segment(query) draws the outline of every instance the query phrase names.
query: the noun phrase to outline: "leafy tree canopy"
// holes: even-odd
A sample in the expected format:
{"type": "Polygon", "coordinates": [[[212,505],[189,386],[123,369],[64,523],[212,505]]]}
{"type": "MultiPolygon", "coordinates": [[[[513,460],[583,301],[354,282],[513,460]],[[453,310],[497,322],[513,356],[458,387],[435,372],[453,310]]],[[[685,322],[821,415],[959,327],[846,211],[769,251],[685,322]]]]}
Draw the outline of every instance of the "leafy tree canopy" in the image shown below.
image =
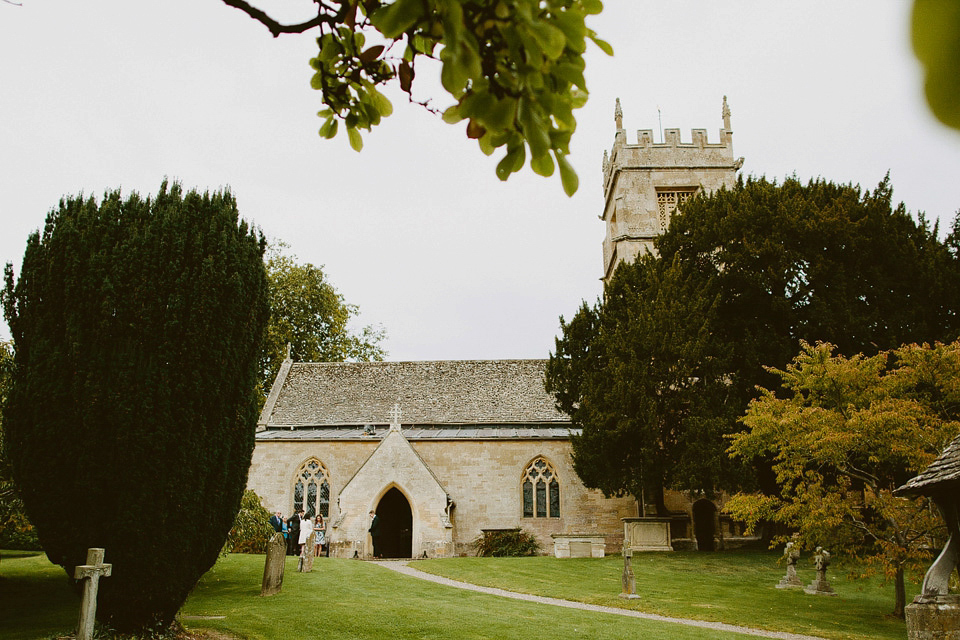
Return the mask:
{"type": "Polygon", "coordinates": [[[902,206],[892,207],[890,181],[884,180],[873,193],[817,179],[806,184],[790,178],[781,185],[759,178],[740,182],[731,189],[691,199],[672,218],[669,228],[655,243],[661,257],[646,256],[619,266],[594,307],[584,306],[568,324],[561,319],[562,332],[548,366],[546,385],[583,434],[573,440],[575,468],[587,485],[611,493],[635,493],[639,485],[651,491],[658,485],[706,492],[768,479],[725,460],[723,435],[739,430],[737,422],[759,385],[769,387],[775,379],[763,366],[786,366],[802,341],[831,340],[843,354],[873,353],[911,341],[953,340],[960,331],[960,271],[955,254],[956,232],[942,243],[922,217],[915,221],[902,206]]]}
{"type": "Polygon", "coordinates": [[[348,303],[329,281],[321,268],[309,263],[299,263],[295,256],[284,255],[282,251],[287,245],[276,242],[267,252],[266,267],[271,315],[260,358],[261,388],[265,391],[269,389],[286,354],[286,345],[291,344],[291,355],[295,360],[312,362],[377,361],[384,359],[385,351],[381,345],[386,333],[381,327],[365,326],[357,332],[350,330],[349,323],[359,312],[356,306],[348,303]]]}
{"type": "MultiPolygon", "coordinates": [[[[833,344],[802,345],[802,352],[783,370],[772,370],[782,381],[782,397],[765,388],[751,404],[742,420],[746,430],[732,437],[731,454],[746,460],[771,457],[779,491],[776,495],[739,494],[726,504],[727,511],[753,528],[765,521],[780,523],[795,531],[797,544],[810,550],[819,544],[867,566],[867,573],[881,571],[896,582],[895,615],[904,616],[904,569],[919,575],[929,556],[930,542],[944,531],[926,498],[894,498],[892,491],[928,466],[960,431],[960,341],[947,345],[910,345],[869,357],[858,355],[850,358],[832,355],[833,344]]],[[[791,538],[784,534],[773,542],[783,542],[791,538]]]]}
{"type": "Polygon", "coordinates": [[[97,618],[124,633],[167,627],[199,577],[215,563],[239,508],[253,451],[257,406],[258,357],[269,313],[263,255],[266,241],[241,221],[231,193],[183,193],[179,185],[164,182],[156,196],[145,199],[109,191],[102,199],[66,198],[48,214],[43,230],[29,236],[18,280],[8,263],[3,294],[4,311],[16,346],[14,371],[2,415],[7,451],[24,507],[49,558],[71,575],[90,547],[103,547],[115,570],[100,584],[97,618]]]}
{"type": "Polygon", "coordinates": [[[538,175],[551,176],[558,168],[565,193],[572,195],[578,188],[578,178],[566,158],[576,121],[572,111],[584,105],[587,97],[584,54],[589,40],[612,56],[612,48],[584,24],[587,16],[602,11],[601,0],[330,0],[315,2],[317,16],[300,24],[283,25],[243,0],[222,0],[264,24],[274,36],[319,29],[317,56],[309,62],[315,72],[310,85],[322,94],[323,109],[317,114],[325,120],[318,133],[325,138],[335,137],[342,121],[353,149],[362,149],[361,130],[369,130],[392,112],[390,101],[379,91],[384,85],[395,82],[412,98],[417,71],[432,61],[439,61],[441,86],[457,102],[442,112],[447,123],[467,121],[466,132],[488,156],[501,147],[506,150],[495,171],[502,181],[527,163],[538,175]]]}

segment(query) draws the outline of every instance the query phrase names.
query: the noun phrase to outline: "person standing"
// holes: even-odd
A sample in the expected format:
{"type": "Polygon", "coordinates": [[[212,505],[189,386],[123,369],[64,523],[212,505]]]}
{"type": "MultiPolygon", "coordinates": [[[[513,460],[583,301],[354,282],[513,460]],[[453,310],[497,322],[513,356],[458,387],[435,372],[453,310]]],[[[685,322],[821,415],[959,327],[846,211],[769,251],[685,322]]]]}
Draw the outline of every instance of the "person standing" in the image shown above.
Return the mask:
{"type": "Polygon", "coordinates": [[[283,528],[283,519],[280,511],[278,511],[270,517],[269,522],[273,528],[275,532],[282,532],[283,528]]]}
{"type": "Polygon", "coordinates": [[[287,523],[288,533],[287,555],[299,555],[300,514],[303,510],[297,509],[288,519],[287,523]]]}
{"type": "Polygon", "coordinates": [[[314,521],[315,545],[315,556],[320,558],[323,547],[326,543],[325,536],[325,522],[322,514],[318,513],[317,514],[314,521]]]}
{"type": "Polygon", "coordinates": [[[373,554],[374,558],[380,558],[380,535],[381,537],[379,517],[372,509],[368,514],[372,517],[370,528],[368,530],[371,536],[373,545],[373,554]]]}

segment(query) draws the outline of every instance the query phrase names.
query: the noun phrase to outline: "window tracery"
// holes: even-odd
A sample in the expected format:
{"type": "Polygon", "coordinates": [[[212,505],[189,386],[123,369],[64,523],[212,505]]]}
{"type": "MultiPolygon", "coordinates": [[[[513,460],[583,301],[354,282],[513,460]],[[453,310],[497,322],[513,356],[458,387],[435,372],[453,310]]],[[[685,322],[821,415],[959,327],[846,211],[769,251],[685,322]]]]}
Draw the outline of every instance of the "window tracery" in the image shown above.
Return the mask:
{"type": "Polygon", "coordinates": [[[294,510],[303,509],[306,515],[312,518],[318,512],[326,519],[329,515],[330,489],[328,471],[317,459],[313,458],[304,463],[297,472],[294,487],[294,510]]]}
{"type": "Polygon", "coordinates": [[[556,473],[551,464],[540,456],[528,465],[523,474],[522,489],[523,517],[560,518],[560,488],[556,473]]]}
{"type": "Polygon", "coordinates": [[[657,190],[657,201],[660,225],[664,232],[668,227],[670,217],[677,207],[681,205],[685,202],[695,193],[695,189],[680,189],[676,190],[657,190]]]}

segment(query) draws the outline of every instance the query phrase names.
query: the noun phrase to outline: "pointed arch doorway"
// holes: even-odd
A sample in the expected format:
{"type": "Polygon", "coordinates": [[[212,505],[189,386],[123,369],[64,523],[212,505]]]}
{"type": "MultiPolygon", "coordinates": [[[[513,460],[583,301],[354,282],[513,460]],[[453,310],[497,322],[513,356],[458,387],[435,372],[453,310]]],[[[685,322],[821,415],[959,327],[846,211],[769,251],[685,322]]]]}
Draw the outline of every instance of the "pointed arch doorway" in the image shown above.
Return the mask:
{"type": "Polygon", "coordinates": [[[413,526],[411,505],[404,495],[397,487],[392,487],[381,498],[375,510],[379,520],[381,533],[380,544],[382,558],[412,558],[412,536],[413,526]]]}

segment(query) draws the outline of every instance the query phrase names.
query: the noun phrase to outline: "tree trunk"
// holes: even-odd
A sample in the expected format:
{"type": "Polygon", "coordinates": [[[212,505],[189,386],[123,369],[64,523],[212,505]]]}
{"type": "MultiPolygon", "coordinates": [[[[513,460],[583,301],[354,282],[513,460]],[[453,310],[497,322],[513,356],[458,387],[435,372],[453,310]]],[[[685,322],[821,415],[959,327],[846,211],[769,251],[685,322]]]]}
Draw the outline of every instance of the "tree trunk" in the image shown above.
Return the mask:
{"type": "Polygon", "coordinates": [[[893,615],[903,620],[905,616],[905,594],[904,571],[902,564],[897,566],[895,580],[895,608],[893,615]]]}

